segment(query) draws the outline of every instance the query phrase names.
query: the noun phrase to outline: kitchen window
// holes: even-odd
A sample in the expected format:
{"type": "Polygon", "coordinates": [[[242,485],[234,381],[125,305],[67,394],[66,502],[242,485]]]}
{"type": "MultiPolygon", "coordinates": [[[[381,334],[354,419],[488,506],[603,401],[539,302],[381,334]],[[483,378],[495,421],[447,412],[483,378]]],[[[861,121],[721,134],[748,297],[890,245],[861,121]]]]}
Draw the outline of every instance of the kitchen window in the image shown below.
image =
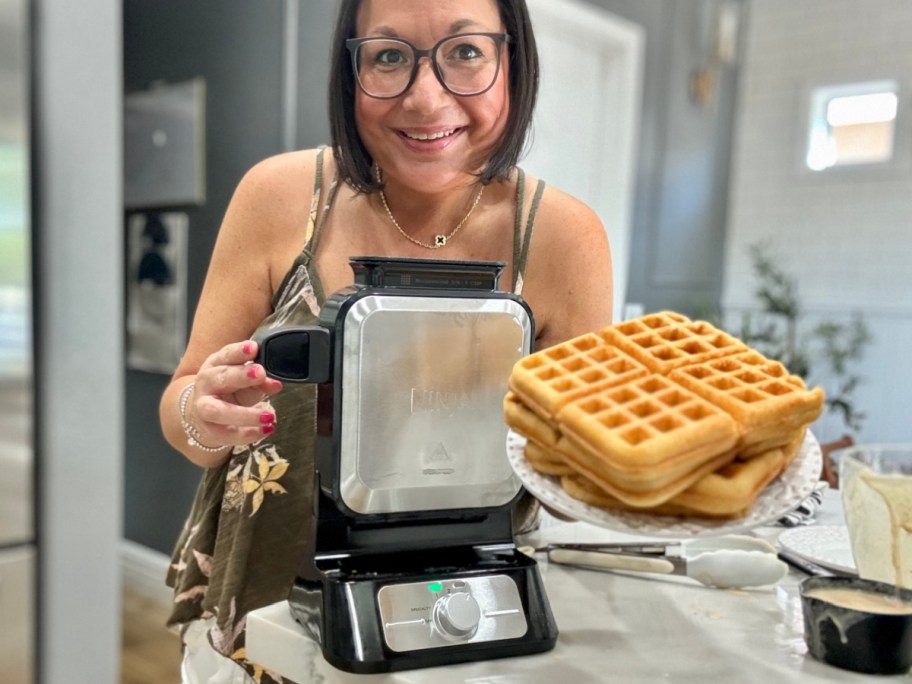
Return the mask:
{"type": "Polygon", "coordinates": [[[899,86],[896,81],[884,80],[813,88],[811,93],[806,155],[805,161],[807,168],[813,171],[823,171],[834,167],[889,163],[894,159],[896,122],[899,105],[899,86]]]}

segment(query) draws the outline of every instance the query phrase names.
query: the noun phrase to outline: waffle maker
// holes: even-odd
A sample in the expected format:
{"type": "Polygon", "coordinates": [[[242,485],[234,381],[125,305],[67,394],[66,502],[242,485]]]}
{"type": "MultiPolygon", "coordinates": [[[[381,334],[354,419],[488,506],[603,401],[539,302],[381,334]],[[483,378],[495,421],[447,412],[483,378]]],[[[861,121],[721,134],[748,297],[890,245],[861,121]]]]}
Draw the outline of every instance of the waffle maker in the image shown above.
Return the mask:
{"type": "Polygon", "coordinates": [[[531,311],[519,297],[497,290],[503,263],[358,257],[351,259],[355,285],[333,294],[323,307],[318,326],[275,329],[260,341],[260,361],[273,378],[318,384],[313,511],[307,550],[288,600],[293,615],[335,668],[356,673],[376,673],[535,653],[553,648],[557,630],[535,561],[517,550],[512,537],[512,508],[522,489],[507,460],[502,402],[512,365],[530,351],[535,329],[531,311]]]}

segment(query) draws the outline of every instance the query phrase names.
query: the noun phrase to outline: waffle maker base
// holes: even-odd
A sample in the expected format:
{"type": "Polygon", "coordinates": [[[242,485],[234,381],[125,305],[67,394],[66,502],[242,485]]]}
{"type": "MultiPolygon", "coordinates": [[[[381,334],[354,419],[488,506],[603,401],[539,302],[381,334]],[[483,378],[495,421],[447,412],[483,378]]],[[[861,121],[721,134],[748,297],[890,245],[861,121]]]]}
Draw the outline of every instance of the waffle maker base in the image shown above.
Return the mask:
{"type": "Polygon", "coordinates": [[[458,548],[419,554],[394,554],[361,558],[357,563],[342,561],[320,561],[322,578],[311,580],[298,578],[288,598],[292,616],[319,645],[327,662],[341,670],[356,673],[379,673],[538,653],[553,649],[558,633],[535,561],[508,545],[500,548],[458,548]],[[477,616],[477,623],[470,638],[466,633],[477,616]],[[453,614],[445,615],[447,605],[453,614]],[[477,611],[469,602],[476,601],[477,611]]]}

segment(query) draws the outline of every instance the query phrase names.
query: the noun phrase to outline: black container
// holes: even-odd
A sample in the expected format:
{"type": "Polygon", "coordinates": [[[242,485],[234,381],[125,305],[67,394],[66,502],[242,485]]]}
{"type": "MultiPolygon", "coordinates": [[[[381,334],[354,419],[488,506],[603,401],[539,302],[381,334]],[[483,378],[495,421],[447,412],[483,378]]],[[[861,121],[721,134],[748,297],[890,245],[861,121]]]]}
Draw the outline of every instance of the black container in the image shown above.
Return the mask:
{"type": "Polygon", "coordinates": [[[813,590],[842,589],[862,593],[887,595],[912,605],[912,590],[898,588],[892,585],[863,579],[842,577],[810,577],[800,584],[805,637],[809,652],[816,659],[843,669],[873,674],[898,674],[907,672],[912,666],[912,614],[898,614],[873,612],[840,606],[818,597],[808,596],[813,590]]]}

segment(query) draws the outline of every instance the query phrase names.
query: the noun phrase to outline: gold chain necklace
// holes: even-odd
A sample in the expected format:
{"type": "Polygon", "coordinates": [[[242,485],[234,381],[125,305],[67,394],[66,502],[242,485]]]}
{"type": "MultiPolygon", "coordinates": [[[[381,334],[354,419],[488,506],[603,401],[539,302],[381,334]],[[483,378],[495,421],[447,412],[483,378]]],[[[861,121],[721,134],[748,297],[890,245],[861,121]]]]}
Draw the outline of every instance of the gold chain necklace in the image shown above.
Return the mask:
{"type": "MultiPolygon", "coordinates": [[[[454,237],[470,217],[479,203],[481,199],[485,186],[483,184],[479,189],[470,208],[464,217],[448,235],[444,235],[440,234],[436,235],[433,244],[426,243],[417,239],[405,232],[396,220],[389,207],[383,190],[379,191],[381,201],[388,217],[391,222],[400,234],[411,242],[427,249],[438,249],[447,245],[450,240],[454,237]]],[[[381,182],[381,173],[378,166],[376,172],[377,182],[381,182]]]]}

